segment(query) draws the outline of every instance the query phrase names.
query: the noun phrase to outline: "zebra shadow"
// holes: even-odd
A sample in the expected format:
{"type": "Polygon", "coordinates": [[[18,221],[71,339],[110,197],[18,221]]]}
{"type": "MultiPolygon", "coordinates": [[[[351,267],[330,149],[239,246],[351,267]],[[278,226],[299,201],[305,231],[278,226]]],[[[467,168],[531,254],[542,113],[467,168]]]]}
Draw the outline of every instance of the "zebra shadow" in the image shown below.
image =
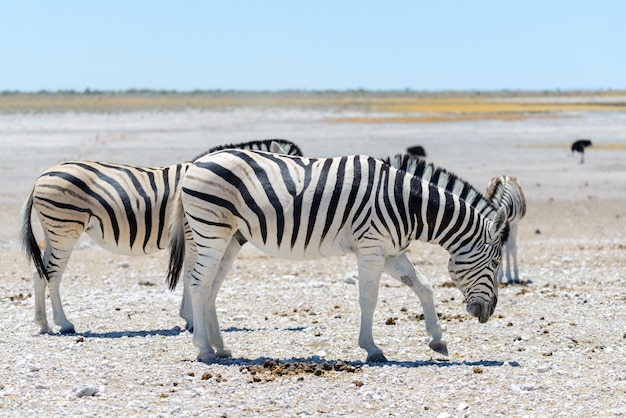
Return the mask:
{"type": "Polygon", "coordinates": [[[75,337],[91,338],[112,339],[127,337],[127,338],[159,336],[176,336],[187,331],[177,326],[170,329],[141,330],[135,331],[118,331],[96,332],[88,331],[76,333],[60,334],[51,334],[49,335],[64,337],[68,336],[75,337]]]}
{"type": "Polygon", "coordinates": [[[253,359],[241,357],[219,358],[213,363],[225,366],[235,366],[240,367],[261,366],[266,365],[271,362],[276,365],[287,366],[297,364],[301,364],[315,366],[322,366],[326,365],[334,368],[335,364],[341,364],[350,366],[354,368],[361,368],[365,366],[372,367],[396,367],[409,368],[432,367],[502,367],[506,366],[513,367],[520,367],[519,363],[515,361],[483,360],[475,361],[454,361],[431,359],[427,360],[403,361],[372,362],[368,363],[360,360],[350,361],[339,359],[324,359],[316,355],[308,357],[295,357],[283,359],[267,357],[260,357],[253,359]]]}

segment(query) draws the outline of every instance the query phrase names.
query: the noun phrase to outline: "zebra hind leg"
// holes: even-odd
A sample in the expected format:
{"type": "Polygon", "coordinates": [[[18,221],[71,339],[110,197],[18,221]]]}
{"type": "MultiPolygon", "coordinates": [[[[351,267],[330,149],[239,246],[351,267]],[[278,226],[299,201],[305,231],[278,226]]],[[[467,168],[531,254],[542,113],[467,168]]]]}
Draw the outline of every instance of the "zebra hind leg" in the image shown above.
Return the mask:
{"type": "Polygon", "coordinates": [[[56,271],[50,275],[50,279],[48,285],[53,314],[54,323],[60,327],[60,334],[71,334],[75,333],[75,327],[66,317],[62,304],[60,293],[60,285],[63,273],[66,267],[71,252],[62,251],[60,256],[53,248],[53,259],[57,260],[55,269],[56,271]]]}
{"type": "Polygon", "coordinates": [[[219,266],[215,277],[211,285],[209,297],[209,339],[212,346],[215,349],[217,357],[231,357],[232,353],[225,345],[221,333],[217,316],[215,302],[220,288],[240,250],[244,241],[235,236],[231,240],[226,249],[219,266]]]}
{"type": "Polygon", "coordinates": [[[399,256],[387,258],[385,265],[385,272],[408,286],[414,291],[421,303],[424,315],[426,331],[432,338],[428,346],[434,351],[445,356],[448,355],[447,343],[442,338],[442,330],[438,318],[435,307],[432,287],[420,270],[413,266],[405,253],[399,256]]]}
{"type": "Polygon", "coordinates": [[[211,344],[211,340],[217,343],[217,350],[224,354],[223,344],[218,341],[221,337],[214,304],[214,300],[211,300],[211,295],[219,290],[219,283],[213,284],[217,276],[221,261],[226,251],[227,243],[231,242],[229,237],[224,238],[211,238],[210,241],[198,242],[198,256],[191,277],[190,289],[192,305],[194,327],[192,340],[194,345],[200,350],[196,360],[209,364],[214,362],[217,356],[216,350],[211,344]]]}
{"type": "Polygon", "coordinates": [[[54,247],[50,240],[46,236],[46,246],[43,259],[49,278],[48,283],[44,278],[40,278],[37,273],[34,275],[35,283],[35,299],[36,303],[35,312],[35,321],[40,327],[40,333],[46,333],[50,330],[48,325],[45,304],[45,292],[46,286],[48,287],[52,306],[54,323],[59,326],[61,334],[75,333],[74,325],[67,319],[63,309],[59,289],[61,280],[72,250],[77,238],[69,240],[65,243],[64,247],[69,247],[69,250],[54,247]]]}
{"type": "Polygon", "coordinates": [[[183,294],[179,314],[185,321],[185,327],[189,332],[193,332],[194,323],[193,320],[193,312],[190,287],[191,280],[191,276],[197,256],[197,248],[190,235],[185,244],[186,248],[184,266],[183,289],[183,294]]]}
{"type": "Polygon", "coordinates": [[[47,281],[45,277],[41,277],[37,271],[33,275],[34,288],[35,300],[35,322],[39,327],[39,334],[45,334],[50,332],[50,328],[48,324],[47,317],[45,302],[45,292],[47,285],[47,281]]]}

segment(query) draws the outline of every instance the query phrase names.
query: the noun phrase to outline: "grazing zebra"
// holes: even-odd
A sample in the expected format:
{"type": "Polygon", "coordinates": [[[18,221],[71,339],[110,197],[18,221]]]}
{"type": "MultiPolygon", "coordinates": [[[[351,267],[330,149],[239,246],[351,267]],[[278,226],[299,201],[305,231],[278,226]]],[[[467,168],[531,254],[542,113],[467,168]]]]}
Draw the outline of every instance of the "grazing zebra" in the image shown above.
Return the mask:
{"type": "MultiPolygon", "coordinates": [[[[86,233],[102,248],[121,255],[147,255],[166,248],[169,240],[169,229],[171,206],[180,181],[191,162],[163,167],[140,167],[102,162],[74,161],[60,164],[48,169],[36,180],[24,205],[21,217],[21,239],[24,250],[38,269],[34,274],[35,304],[35,320],[40,328],[39,333],[49,332],[45,303],[45,289],[48,284],[55,325],[60,325],[60,333],[74,333],[74,326],[67,319],[63,310],[59,290],[61,279],[74,246],[82,233],[86,233]],[[45,248],[43,258],[33,232],[30,216],[34,209],[40,221],[45,237],[45,248]]],[[[301,155],[299,147],[288,140],[264,140],[213,148],[205,154],[231,147],[277,151],[301,155]]],[[[180,314],[186,321],[188,329],[193,327],[192,315],[187,286],[183,293],[180,314]]],[[[195,253],[195,245],[189,245],[190,254],[195,253]]]]}
{"type": "Polygon", "coordinates": [[[199,159],[188,169],[182,181],[180,197],[173,208],[168,279],[171,287],[176,285],[184,260],[184,219],[189,223],[198,252],[190,287],[194,321],[193,344],[199,348],[198,360],[205,362],[232,355],[223,342],[216,313],[215,302],[219,288],[243,243],[249,242],[270,255],[288,259],[309,259],[356,252],[358,265],[361,318],[359,345],[367,351],[367,361],[386,361],[383,352],[373,341],[372,324],[381,273],[386,272],[414,290],[424,309],[426,330],[432,337],[429,346],[435,351],[447,355],[447,348],[434,306],[432,288],[424,276],[412,265],[405,252],[411,241],[417,239],[439,244],[452,254],[448,266],[450,275],[465,297],[467,311],[484,323],[494,311],[497,301],[496,275],[501,261],[501,249],[508,230],[505,209],[498,209],[467,183],[450,173],[414,158],[403,159],[411,165],[402,171],[380,160],[364,156],[349,156],[321,159],[286,156],[243,150],[225,150],[199,159]],[[425,171],[431,182],[420,179],[425,171]]]}
{"type": "MultiPolygon", "coordinates": [[[[508,284],[520,283],[517,259],[517,234],[519,221],[525,216],[526,210],[526,202],[524,194],[518,180],[514,177],[504,175],[492,178],[487,187],[486,196],[491,202],[497,206],[506,208],[509,225],[509,235],[504,247],[505,251],[506,265],[506,275],[508,280],[508,284]],[[513,260],[514,275],[511,274],[511,263],[510,261],[511,255],[513,260]]],[[[498,281],[503,282],[503,272],[501,268],[498,274],[498,281]]]]}

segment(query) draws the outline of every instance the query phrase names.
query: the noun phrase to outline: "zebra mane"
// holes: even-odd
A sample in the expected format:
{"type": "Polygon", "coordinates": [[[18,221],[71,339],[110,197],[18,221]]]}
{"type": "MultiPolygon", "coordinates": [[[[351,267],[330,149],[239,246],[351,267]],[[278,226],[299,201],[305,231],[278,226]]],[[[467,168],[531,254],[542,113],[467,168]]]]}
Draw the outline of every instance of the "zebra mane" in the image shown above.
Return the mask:
{"type": "Polygon", "coordinates": [[[382,159],[383,163],[417,177],[449,192],[468,202],[481,213],[491,220],[497,209],[495,205],[490,201],[480,192],[468,182],[456,175],[443,168],[428,162],[422,158],[412,156],[408,154],[398,154],[393,157],[389,157],[382,159]]]}
{"type": "Polygon", "coordinates": [[[286,155],[294,155],[303,156],[302,152],[296,144],[288,140],[282,139],[265,139],[263,140],[257,140],[234,144],[221,145],[213,147],[197,156],[190,161],[194,161],[208,154],[226,149],[244,149],[264,151],[271,151],[271,145],[273,141],[282,147],[286,155]]]}
{"type": "Polygon", "coordinates": [[[495,204],[499,206],[505,191],[506,185],[505,179],[502,176],[498,177],[494,177],[489,183],[487,187],[486,194],[487,199],[488,199],[495,204]]]}

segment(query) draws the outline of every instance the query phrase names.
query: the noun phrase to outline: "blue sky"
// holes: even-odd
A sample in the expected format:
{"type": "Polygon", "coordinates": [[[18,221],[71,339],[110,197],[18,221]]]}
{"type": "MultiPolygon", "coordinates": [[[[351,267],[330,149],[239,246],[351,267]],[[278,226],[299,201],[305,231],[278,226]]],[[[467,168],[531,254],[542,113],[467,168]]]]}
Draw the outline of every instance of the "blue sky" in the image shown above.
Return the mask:
{"type": "Polygon", "coordinates": [[[16,1],[0,0],[0,90],[123,90],[134,88],[189,90],[199,89],[270,90],[296,89],[321,90],[369,89],[374,90],[467,90],[626,89],[626,1],[529,0],[473,1],[325,1],[164,1],[152,0],[16,1]]]}

